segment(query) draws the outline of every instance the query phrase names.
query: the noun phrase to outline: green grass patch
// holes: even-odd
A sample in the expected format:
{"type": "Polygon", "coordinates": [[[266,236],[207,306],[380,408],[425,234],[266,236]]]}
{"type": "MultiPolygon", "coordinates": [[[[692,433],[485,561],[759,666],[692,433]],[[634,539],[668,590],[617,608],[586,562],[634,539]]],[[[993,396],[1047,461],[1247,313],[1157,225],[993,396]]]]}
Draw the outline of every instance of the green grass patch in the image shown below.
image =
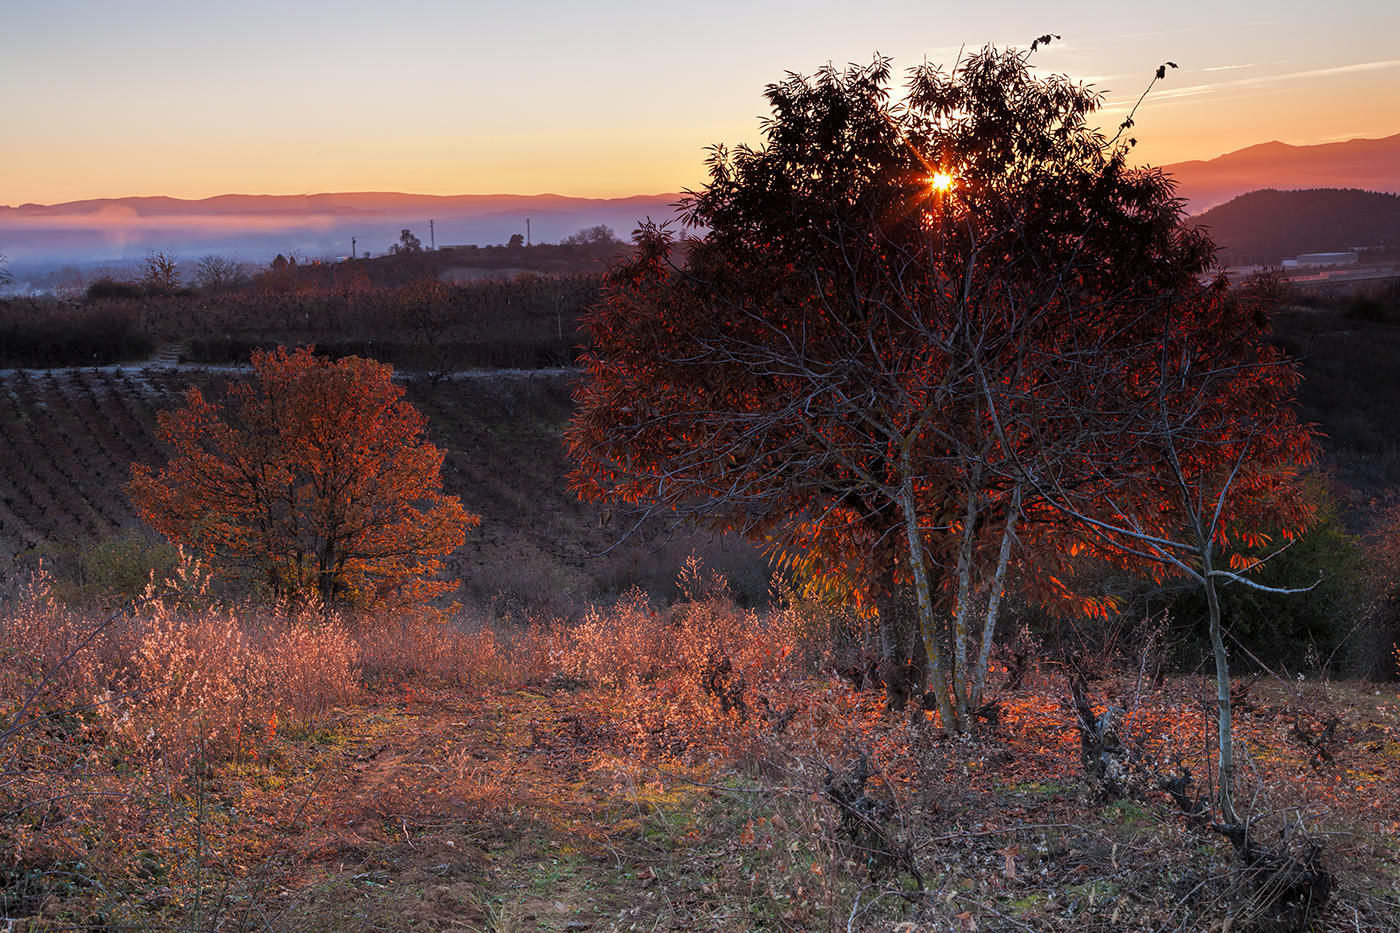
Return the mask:
{"type": "Polygon", "coordinates": [[[1136,801],[1124,799],[1113,802],[1102,809],[1101,813],[1105,820],[1123,827],[1136,829],[1148,825],[1156,824],[1157,820],[1151,813],[1136,801]]]}

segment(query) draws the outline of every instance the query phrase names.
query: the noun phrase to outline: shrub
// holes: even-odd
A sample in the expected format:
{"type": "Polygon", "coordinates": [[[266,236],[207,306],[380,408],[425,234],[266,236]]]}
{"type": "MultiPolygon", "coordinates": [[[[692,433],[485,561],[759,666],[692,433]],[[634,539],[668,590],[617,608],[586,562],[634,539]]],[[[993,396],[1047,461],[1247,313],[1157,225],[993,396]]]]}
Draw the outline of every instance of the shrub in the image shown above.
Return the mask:
{"type": "Polygon", "coordinates": [[[1392,282],[1384,287],[1356,293],[1345,304],[1345,314],[1348,319],[1385,323],[1400,323],[1400,282],[1392,282]]]}
{"type": "MultiPolygon", "coordinates": [[[[1310,587],[1305,593],[1273,594],[1237,585],[1220,588],[1221,613],[1233,637],[1269,667],[1281,666],[1295,672],[1326,673],[1336,651],[1351,634],[1365,612],[1364,559],[1359,540],[1345,531],[1335,511],[1326,507],[1315,522],[1294,542],[1249,576],[1266,585],[1287,588],[1310,587]]],[[[1187,657],[1198,658],[1206,645],[1204,598],[1194,591],[1173,600],[1170,614],[1186,628],[1180,631],[1187,657]]],[[[1242,661],[1247,669],[1253,662],[1242,661]]]]}
{"type": "Polygon", "coordinates": [[[1374,532],[1368,539],[1366,558],[1368,600],[1365,621],[1352,652],[1355,674],[1381,680],[1400,678],[1400,655],[1395,640],[1400,637],[1400,505],[1392,505],[1380,511],[1374,532]],[[1395,658],[1397,665],[1389,664],[1390,656],[1395,658]]]}
{"type": "Polygon", "coordinates": [[[334,620],[330,621],[308,616],[283,622],[268,633],[264,654],[276,712],[290,717],[307,728],[325,717],[334,706],[345,704],[354,696],[359,686],[358,647],[345,626],[334,620]]]}
{"type": "Polygon", "coordinates": [[[119,534],[79,543],[65,558],[66,570],[60,574],[63,585],[59,589],[65,599],[79,603],[111,598],[130,600],[143,594],[153,579],[165,580],[173,573],[179,560],[177,548],[167,543],[155,541],[132,528],[119,534]]]}
{"type": "Polygon", "coordinates": [[[607,610],[594,607],[587,610],[582,621],[573,628],[566,643],[558,648],[554,660],[560,670],[570,676],[605,687],[633,689],[656,681],[667,667],[674,670],[683,633],[673,627],[668,613],[663,614],[653,607],[644,591],[634,587],[626,592],[607,610]]]}
{"type": "Polygon", "coordinates": [[[39,569],[19,587],[8,610],[0,614],[0,717],[8,718],[11,731],[23,725],[16,719],[22,702],[34,694],[34,707],[53,709],[83,705],[104,688],[107,650],[116,630],[113,619],[91,619],[62,607],[52,594],[53,581],[41,563],[39,569]]]}
{"type": "Polygon", "coordinates": [[[104,277],[96,280],[89,285],[86,291],[86,296],[89,300],[112,299],[135,299],[143,297],[145,293],[141,285],[133,282],[118,281],[109,277],[104,277]]]}
{"type": "Polygon", "coordinates": [[[156,751],[171,764],[196,756],[222,757],[235,752],[245,723],[266,721],[271,713],[269,667],[258,653],[234,612],[224,611],[184,614],[157,604],[136,624],[131,649],[112,678],[110,691],[127,699],[103,705],[112,734],[130,746],[156,751]]]}
{"type": "Polygon", "coordinates": [[[551,674],[551,647],[558,637],[556,627],[539,622],[488,621],[474,614],[448,614],[428,606],[352,617],[348,624],[356,649],[356,661],[364,681],[374,684],[391,684],[407,680],[477,687],[507,683],[541,683],[551,674]]]}
{"type": "Polygon", "coordinates": [[[737,606],[729,594],[727,582],[691,557],[676,580],[681,597],[669,607],[657,607],[637,588],[624,593],[612,606],[591,608],[579,623],[553,632],[551,656],[560,683],[601,693],[600,701],[619,737],[640,753],[685,759],[719,742],[741,756],[768,732],[783,730],[802,704],[794,702],[799,678],[813,671],[834,626],[831,614],[811,603],[791,603],[764,613],[737,606]]]}
{"type": "Polygon", "coordinates": [[[309,727],[336,705],[348,702],[359,688],[358,647],[342,623],[270,616],[257,610],[210,607],[205,591],[206,578],[197,564],[185,560],[159,595],[153,586],[134,612],[96,618],[61,606],[52,596],[51,579],[42,571],[21,588],[13,605],[0,615],[0,698],[0,716],[8,717],[7,735],[16,737],[41,717],[74,717],[85,728],[97,728],[128,754],[155,754],[177,771],[199,758],[228,758],[245,749],[247,736],[282,717],[309,727]],[[22,699],[35,695],[23,722],[15,717],[22,699]]]}
{"type": "Polygon", "coordinates": [[[75,307],[52,302],[26,301],[0,302],[0,365],[26,367],[80,366],[105,364],[148,357],[154,348],[154,339],[138,325],[137,316],[129,309],[105,307],[75,307]]]}

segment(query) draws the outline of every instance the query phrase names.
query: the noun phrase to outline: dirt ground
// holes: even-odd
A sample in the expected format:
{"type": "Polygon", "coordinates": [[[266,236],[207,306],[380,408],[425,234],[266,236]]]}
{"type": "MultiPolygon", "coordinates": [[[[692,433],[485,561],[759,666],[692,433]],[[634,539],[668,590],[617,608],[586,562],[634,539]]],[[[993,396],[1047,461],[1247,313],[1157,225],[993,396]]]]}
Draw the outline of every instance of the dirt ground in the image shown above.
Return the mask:
{"type": "Polygon", "coordinates": [[[658,865],[675,859],[662,829],[670,813],[689,809],[707,793],[698,785],[667,790],[644,780],[632,764],[589,746],[601,724],[589,722],[572,695],[521,689],[474,699],[454,690],[410,691],[402,700],[358,712],[312,740],[322,744],[301,767],[305,789],[288,787],[272,796],[249,789],[249,800],[265,800],[248,818],[273,822],[278,839],[257,870],[267,879],[261,903],[229,901],[230,919],[280,930],[533,930],[692,929],[698,919],[666,900],[678,895],[658,885],[658,865]],[[300,792],[303,802],[291,819],[280,819],[277,811],[300,792]]]}
{"type": "Polygon", "coordinates": [[[1125,794],[1112,799],[1082,776],[1076,731],[1053,677],[1002,699],[1000,719],[972,737],[945,737],[926,717],[884,714],[878,692],[858,693],[836,678],[813,679],[781,715],[761,714],[702,716],[706,696],[637,696],[552,678],[544,684],[485,687],[384,683],[308,727],[284,722],[249,751],[168,785],[118,824],[92,809],[51,825],[31,812],[31,847],[48,828],[53,853],[89,845],[82,859],[48,860],[36,874],[0,873],[10,930],[160,929],[226,931],[630,931],[634,930],[1173,931],[1400,930],[1400,703],[1392,689],[1363,684],[1258,685],[1239,706],[1240,801],[1259,819],[1259,838],[1270,856],[1321,852],[1330,896],[1316,910],[1278,897],[1281,876],[1243,867],[1227,840],[1164,794],[1155,776],[1190,768],[1197,800],[1210,780],[1199,678],[1170,681],[1129,715],[1125,736],[1141,750],[1146,779],[1129,777],[1125,794]]]}
{"type": "MultiPolygon", "coordinates": [[[[640,750],[622,721],[588,694],[539,686],[471,695],[456,689],[399,688],[311,733],[284,735],[265,761],[250,763],[222,789],[233,804],[220,849],[227,896],[205,908],[211,929],[545,931],[814,929],[998,930],[1287,929],[1243,886],[1225,841],[1185,816],[1154,788],[1128,799],[1103,800],[1075,774],[1074,733],[1057,728],[1058,711],[1027,697],[989,737],[953,741],[879,712],[876,700],[834,685],[813,703],[840,714],[885,768],[872,793],[897,804],[885,866],[853,856],[838,813],[824,795],[816,742],[794,734],[783,741],[800,751],[737,762],[708,757],[696,746],[677,754],[640,750]],[[896,844],[923,870],[916,882],[896,844]],[[1232,913],[1244,919],[1223,929],[1218,924],[1232,913]]],[[[1262,703],[1242,714],[1241,745],[1263,765],[1297,773],[1292,789],[1313,795],[1313,809],[1289,808],[1280,790],[1276,809],[1319,831],[1339,880],[1327,922],[1308,929],[1383,929],[1400,881],[1400,847],[1394,835],[1396,779],[1384,760],[1399,754],[1392,699],[1367,707],[1365,693],[1330,699],[1347,723],[1323,763],[1303,740],[1272,746],[1267,736],[1286,737],[1303,714],[1262,703]],[[1322,794],[1329,783],[1344,797],[1339,813],[1322,794]]],[[[839,724],[819,717],[797,728],[835,736],[839,724]]]]}

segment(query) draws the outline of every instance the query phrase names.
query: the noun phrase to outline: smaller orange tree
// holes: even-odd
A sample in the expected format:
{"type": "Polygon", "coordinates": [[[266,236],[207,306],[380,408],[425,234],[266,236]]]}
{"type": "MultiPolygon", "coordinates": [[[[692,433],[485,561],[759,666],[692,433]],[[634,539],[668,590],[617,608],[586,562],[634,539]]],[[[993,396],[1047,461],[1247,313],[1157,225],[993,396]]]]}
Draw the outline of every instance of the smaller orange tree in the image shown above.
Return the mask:
{"type": "Polygon", "coordinates": [[[159,415],[159,436],[173,454],[160,470],[134,463],[128,491],[141,517],[162,534],[212,560],[218,569],[243,573],[267,584],[275,598],[299,602],[314,594],[328,607],[416,602],[444,592],[451,585],[427,579],[441,567],[440,557],[457,549],[480,518],[464,510],[457,497],[444,494],[441,483],[442,452],[425,438],[425,417],[405,400],[387,365],[355,357],[333,361],[315,356],[310,348],[254,353],[252,379],[232,384],[223,404],[211,403],[196,386],[188,389],[185,408],[159,415]]]}

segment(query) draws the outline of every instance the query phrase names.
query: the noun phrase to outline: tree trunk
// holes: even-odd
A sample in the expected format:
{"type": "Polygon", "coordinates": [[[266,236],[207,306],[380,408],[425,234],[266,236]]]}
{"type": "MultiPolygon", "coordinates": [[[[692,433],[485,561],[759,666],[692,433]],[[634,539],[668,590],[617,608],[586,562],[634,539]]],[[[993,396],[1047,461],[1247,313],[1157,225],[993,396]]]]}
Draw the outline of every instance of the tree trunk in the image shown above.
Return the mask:
{"type": "Polygon", "coordinates": [[[1212,570],[1210,544],[1203,554],[1204,586],[1207,601],[1210,637],[1213,651],[1216,675],[1219,776],[1218,802],[1221,821],[1229,825],[1236,825],[1239,821],[1233,802],[1233,777],[1234,771],[1232,733],[1232,716],[1228,657],[1223,639],[1220,607],[1212,570]]]}
{"type": "Polygon", "coordinates": [[[972,575],[978,509],[980,468],[975,468],[972,482],[968,491],[968,499],[957,562],[958,586],[953,622],[953,663],[952,680],[953,700],[959,721],[970,720],[969,702],[970,686],[968,677],[972,606],[974,589],[972,575]]]}
{"type": "Polygon", "coordinates": [[[900,492],[908,550],[908,560],[913,579],[914,591],[917,602],[919,626],[929,663],[929,686],[936,699],[937,710],[944,730],[950,732],[965,732],[968,724],[956,715],[949,693],[947,677],[944,668],[942,647],[938,638],[931,591],[921,532],[914,496],[913,478],[907,450],[901,457],[902,482],[900,492]]]}
{"type": "Polygon", "coordinates": [[[919,641],[917,611],[912,591],[908,586],[895,583],[892,572],[885,579],[881,593],[875,601],[880,623],[881,657],[880,671],[885,685],[886,707],[893,712],[903,711],[910,699],[917,699],[918,684],[922,683],[922,670],[918,679],[911,677],[911,659],[916,655],[923,655],[922,650],[913,651],[919,641]]]}
{"type": "Polygon", "coordinates": [[[1000,604],[1020,510],[1021,488],[1019,484],[1014,489],[1013,496],[1003,533],[996,571],[990,587],[971,702],[974,713],[982,704],[1000,604]]]}

